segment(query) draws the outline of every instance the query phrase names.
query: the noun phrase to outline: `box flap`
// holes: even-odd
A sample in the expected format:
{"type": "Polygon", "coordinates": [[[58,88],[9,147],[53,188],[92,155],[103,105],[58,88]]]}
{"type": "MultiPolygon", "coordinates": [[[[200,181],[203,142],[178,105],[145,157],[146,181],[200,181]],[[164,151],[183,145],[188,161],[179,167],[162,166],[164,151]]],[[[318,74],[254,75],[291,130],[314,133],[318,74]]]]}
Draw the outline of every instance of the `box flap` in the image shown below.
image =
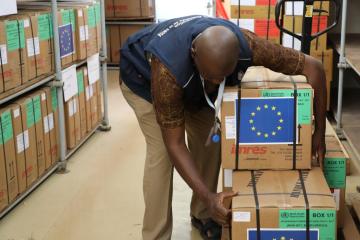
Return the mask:
{"type": "MultiPolygon", "coordinates": [[[[299,171],[254,171],[257,192],[258,194],[259,204],[261,208],[273,207],[276,208],[305,208],[305,203],[299,175],[299,171]]],[[[315,168],[310,171],[302,171],[309,202],[311,208],[335,208],[335,204],[323,174],[320,168],[315,168]]],[[[247,207],[255,207],[255,204],[251,176],[251,171],[234,171],[233,176],[233,191],[238,192],[238,196],[233,198],[232,207],[234,209],[247,207]]]]}

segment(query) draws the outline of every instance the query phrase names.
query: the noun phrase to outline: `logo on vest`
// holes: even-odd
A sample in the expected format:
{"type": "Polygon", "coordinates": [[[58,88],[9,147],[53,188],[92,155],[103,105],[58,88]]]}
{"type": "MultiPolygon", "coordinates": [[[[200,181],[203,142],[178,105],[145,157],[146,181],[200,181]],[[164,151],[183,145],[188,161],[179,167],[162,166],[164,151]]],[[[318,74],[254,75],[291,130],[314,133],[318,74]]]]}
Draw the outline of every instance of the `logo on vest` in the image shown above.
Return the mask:
{"type": "Polygon", "coordinates": [[[160,38],[162,37],[172,29],[175,29],[183,25],[184,24],[196,19],[204,17],[202,16],[194,16],[192,17],[181,19],[177,21],[170,25],[166,28],[157,34],[160,38]]]}

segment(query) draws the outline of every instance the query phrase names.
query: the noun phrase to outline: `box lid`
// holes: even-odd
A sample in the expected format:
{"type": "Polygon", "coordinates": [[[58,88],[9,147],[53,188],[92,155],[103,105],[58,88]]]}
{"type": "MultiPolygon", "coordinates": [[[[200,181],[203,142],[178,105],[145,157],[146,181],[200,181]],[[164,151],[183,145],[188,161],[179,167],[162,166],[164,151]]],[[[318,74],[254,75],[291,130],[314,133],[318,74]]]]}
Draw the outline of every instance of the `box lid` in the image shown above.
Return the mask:
{"type": "MultiPolygon", "coordinates": [[[[299,177],[300,171],[254,171],[259,203],[261,208],[305,208],[305,202],[301,183],[299,177]]],[[[301,171],[302,173],[309,202],[310,208],[335,208],[335,204],[330,191],[323,174],[320,168],[314,168],[313,170],[307,171],[301,171]]],[[[232,209],[245,208],[256,208],[253,192],[251,173],[251,171],[234,171],[233,176],[233,191],[237,192],[240,194],[232,199],[232,209]]]]}

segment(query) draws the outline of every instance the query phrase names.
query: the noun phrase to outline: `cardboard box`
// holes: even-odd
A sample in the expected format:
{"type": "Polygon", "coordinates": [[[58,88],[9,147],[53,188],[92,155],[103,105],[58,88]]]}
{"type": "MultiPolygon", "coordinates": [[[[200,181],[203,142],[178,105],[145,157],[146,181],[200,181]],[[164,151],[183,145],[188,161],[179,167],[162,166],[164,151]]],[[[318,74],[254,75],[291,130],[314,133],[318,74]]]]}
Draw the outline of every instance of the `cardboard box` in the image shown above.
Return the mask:
{"type": "Polygon", "coordinates": [[[333,79],[333,49],[328,49],[326,50],[315,50],[311,51],[310,55],[321,61],[323,64],[326,76],[327,100],[327,108],[328,112],[330,110],[331,88],[331,83],[333,79]]]}
{"type": "MultiPolygon", "coordinates": [[[[303,14],[304,2],[300,1],[296,1],[292,2],[288,1],[290,2],[285,2],[285,15],[292,15],[303,16],[303,14]]],[[[321,12],[321,15],[326,16],[330,15],[329,14],[330,1],[315,1],[313,5],[313,9],[315,10],[316,9],[324,11],[325,12],[321,12]]],[[[313,13],[314,15],[318,15],[318,13],[313,13]]]]}
{"type": "Polygon", "coordinates": [[[88,78],[88,74],[87,67],[85,67],[83,68],[84,78],[84,82],[86,102],[86,126],[87,132],[90,132],[92,128],[92,124],[91,119],[92,119],[91,114],[92,110],[91,108],[92,96],[94,95],[89,95],[93,93],[93,91],[90,91],[90,88],[88,78]]]}
{"type": "Polygon", "coordinates": [[[6,173],[7,180],[8,198],[9,202],[11,202],[15,199],[18,194],[18,180],[17,173],[16,158],[14,140],[14,134],[12,120],[12,116],[11,112],[9,108],[5,108],[0,110],[1,118],[2,138],[3,142],[3,147],[5,155],[6,173]]]}
{"type": "Polygon", "coordinates": [[[24,144],[24,134],[21,116],[20,106],[17,104],[13,104],[9,105],[9,109],[11,109],[12,115],[12,121],[15,139],[16,162],[17,169],[18,185],[19,194],[20,194],[25,191],[27,186],[26,179],[26,175],[25,154],[25,147],[27,148],[30,146],[24,144]]]}
{"type": "Polygon", "coordinates": [[[123,24],[121,25],[112,25],[108,26],[109,32],[110,37],[108,38],[108,42],[110,46],[110,51],[108,54],[111,58],[111,63],[119,63],[120,61],[120,49],[122,46],[126,41],[128,37],[146,27],[146,25],[142,24],[123,24]]]}
{"type": "Polygon", "coordinates": [[[76,48],[77,54],[77,58],[78,60],[82,60],[86,59],[87,55],[87,43],[89,40],[89,33],[88,29],[87,20],[88,15],[87,12],[87,8],[83,8],[79,7],[74,9],[75,13],[76,24],[75,35],[76,48]]]}
{"type": "MultiPolygon", "coordinates": [[[[265,19],[239,19],[239,26],[244,29],[247,29],[253,32],[258,36],[262,38],[266,39],[274,43],[280,43],[280,31],[277,27],[275,21],[276,20],[269,19],[271,20],[265,19]]],[[[232,23],[233,21],[236,25],[238,21],[237,19],[232,19],[232,23]]]]}
{"type": "Polygon", "coordinates": [[[311,239],[332,240],[336,240],[336,206],[321,170],[317,167],[310,171],[234,171],[233,176],[233,190],[240,193],[232,201],[232,239],[256,239],[257,231],[258,226],[262,239],[306,239],[306,217],[307,213],[306,208],[305,198],[303,194],[304,190],[301,183],[300,174],[302,175],[309,205],[309,215],[310,235],[311,239]],[[257,206],[255,198],[257,199],[259,211],[257,216],[257,206]],[[254,193],[256,188],[256,196],[254,193]]]}
{"type": "Polygon", "coordinates": [[[84,67],[77,69],[77,73],[78,93],[79,104],[80,120],[80,133],[81,139],[85,137],[87,132],[86,113],[86,100],[84,82],[84,67]]]}
{"type": "Polygon", "coordinates": [[[231,18],[242,18],[249,19],[247,18],[260,19],[275,19],[275,10],[276,0],[240,0],[240,6],[239,8],[238,1],[239,0],[232,0],[231,3],[231,18]]]}
{"type": "Polygon", "coordinates": [[[297,86],[297,112],[296,125],[294,125],[294,84],[289,81],[290,77],[270,70],[262,67],[253,67],[248,69],[242,80],[241,91],[239,155],[238,167],[236,163],[236,108],[238,101],[238,88],[226,88],[223,98],[221,115],[222,129],[222,164],[223,168],[232,169],[293,169],[293,143],[296,139],[296,169],[311,169],[311,150],[313,103],[313,91],[310,85],[306,83],[305,77],[301,76],[292,76],[297,86]],[[294,137],[294,130],[297,132],[294,137]]]}
{"type": "MultiPolygon", "coordinates": [[[[284,16],[284,28],[296,34],[301,35],[302,31],[302,23],[303,19],[302,16],[284,16]]],[[[328,16],[314,16],[312,24],[312,35],[325,29],[326,29],[328,22],[328,16]]],[[[283,46],[296,49],[297,50],[301,50],[301,42],[297,39],[285,33],[284,32],[282,42],[283,46]]],[[[327,34],[322,34],[321,36],[311,42],[311,50],[327,50],[327,34]]]]}
{"type": "Polygon", "coordinates": [[[105,14],[106,18],[154,18],[155,16],[155,0],[130,0],[132,1],[126,0],[105,0],[105,14]]]}
{"type": "Polygon", "coordinates": [[[77,61],[76,46],[76,42],[75,44],[76,39],[75,34],[76,24],[75,17],[75,13],[74,9],[61,9],[58,13],[59,34],[60,48],[60,55],[61,59],[62,67],[64,67],[68,66],[77,61]]]}
{"type": "Polygon", "coordinates": [[[78,145],[80,143],[81,139],[81,127],[80,116],[80,112],[79,97],[76,95],[75,94],[73,101],[74,106],[75,128],[75,133],[76,145],[78,145]]]}
{"type": "Polygon", "coordinates": [[[101,41],[101,25],[100,10],[100,6],[99,4],[95,4],[90,6],[87,8],[87,14],[88,16],[86,20],[86,24],[88,25],[88,29],[89,39],[87,43],[87,49],[88,53],[87,56],[91,56],[99,52],[100,51],[101,41]]]}
{"type": "Polygon", "coordinates": [[[21,48],[26,45],[19,43],[24,43],[23,32],[23,28],[18,28],[18,20],[6,20],[4,19],[0,21],[0,33],[1,55],[1,61],[2,65],[0,77],[3,84],[3,91],[7,91],[17,87],[21,85],[22,81],[21,77],[22,75],[21,60],[20,56],[21,48]]]}
{"type": "Polygon", "coordinates": [[[97,92],[96,90],[97,96],[97,113],[98,123],[100,123],[101,122],[103,118],[102,107],[102,91],[101,82],[98,80],[96,83],[97,92]]]}
{"type": "Polygon", "coordinates": [[[68,100],[68,101],[64,103],[65,116],[66,136],[67,148],[70,149],[74,148],[76,145],[75,117],[75,111],[77,111],[76,106],[76,101],[74,105],[74,97],[73,97],[68,100]]]}
{"type": "Polygon", "coordinates": [[[4,209],[8,204],[8,198],[7,181],[6,170],[5,157],[3,141],[2,134],[2,130],[0,127],[0,211],[4,209]]]}
{"type": "Polygon", "coordinates": [[[26,169],[27,187],[31,186],[33,182],[37,179],[38,175],[37,147],[37,143],[35,125],[34,108],[32,99],[28,97],[25,97],[15,101],[20,105],[22,122],[24,143],[25,147],[25,161],[26,169]]]}
{"type": "Polygon", "coordinates": [[[43,124],[43,135],[45,164],[45,170],[47,170],[52,164],[51,148],[50,131],[50,122],[48,113],[47,98],[45,91],[41,90],[37,92],[40,96],[41,102],[41,112],[43,124]]]}
{"type": "Polygon", "coordinates": [[[59,138],[58,117],[58,104],[57,99],[56,88],[53,88],[45,87],[44,90],[47,96],[47,102],[48,116],[50,133],[51,149],[51,154],[52,164],[53,164],[59,160],[59,143],[58,136],[59,138]]]}
{"type": "Polygon", "coordinates": [[[39,178],[45,171],[46,165],[45,151],[44,144],[44,129],[42,116],[41,103],[41,98],[40,94],[36,93],[35,93],[31,95],[33,103],[34,111],[34,122],[35,126],[36,144],[37,153],[38,169],[38,174],[39,178]]]}
{"type": "Polygon", "coordinates": [[[89,90],[91,98],[90,100],[91,114],[91,129],[93,129],[97,126],[98,122],[98,109],[97,97],[98,99],[97,88],[96,83],[94,83],[89,85],[89,90]]]}

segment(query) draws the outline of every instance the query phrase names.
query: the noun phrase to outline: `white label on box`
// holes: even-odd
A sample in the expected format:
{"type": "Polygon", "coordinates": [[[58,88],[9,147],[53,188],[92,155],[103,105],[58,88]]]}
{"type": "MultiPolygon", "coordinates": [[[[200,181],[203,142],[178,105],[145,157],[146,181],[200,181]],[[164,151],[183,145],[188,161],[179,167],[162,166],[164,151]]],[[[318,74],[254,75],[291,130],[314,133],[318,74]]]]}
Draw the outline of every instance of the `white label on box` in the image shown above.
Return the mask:
{"type": "Polygon", "coordinates": [[[100,70],[99,57],[99,53],[97,53],[87,59],[87,64],[89,79],[89,84],[92,84],[99,80],[100,76],[100,70]]]}
{"type": "Polygon", "coordinates": [[[233,170],[231,169],[224,169],[224,187],[230,187],[228,188],[232,187],[232,176],[233,170]]]}
{"type": "Polygon", "coordinates": [[[69,115],[70,117],[74,115],[74,105],[72,100],[71,99],[68,103],[68,109],[69,115]]]}
{"type": "Polygon", "coordinates": [[[87,86],[85,91],[86,93],[86,100],[88,101],[90,98],[90,88],[91,87],[87,86]]]}
{"type": "Polygon", "coordinates": [[[89,30],[88,25],[85,25],[85,37],[87,41],[89,38],[89,30]]]}
{"type": "Polygon", "coordinates": [[[83,13],[81,9],[79,9],[78,12],[78,16],[81,17],[83,16],[83,13]]]}
{"type": "Polygon", "coordinates": [[[31,38],[27,39],[27,46],[28,52],[28,56],[31,57],[35,55],[39,55],[40,53],[40,51],[39,38],[37,37],[33,38],[31,38]]]}
{"type": "Polygon", "coordinates": [[[49,127],[49,131],[51,131],[54,127],[54,120],[53,113],[50,113],[48,116],[49,127]]]}
{"type": "Polygon", "coordinates": [[[7,49],[6,44],[2,44],[1,46],[0,44],[1,58],[0,65],[4,65],[8,63],[7,54],[7,49]]]}
{"type": "Polygon", "coordinates": [[[303,15],[303,6],[304,8],[303,2],[297,1],[293,1],[295,2],[285,2],[285,15],[303,15]]]}
{"type": "Polygon", "coordinates": [[[12,14],[16,14],[17,12],[17,1],[13,0],[1,0],[0,15],[1,16],[9,15],[12,14]]]}
{"type": "Polygon", "coordinates": [[[250,222],[251,220],[251,213],[249,212],[241,212],[235,211],[237,212],[233,212],[233,221],[236,222],[250,222]]]}
{"type": "Polygon", "coordinates": [[[28,130],[25,130],[23,134],[24,138],[23,136],[24,142],[25,149],[29,148],[29,134],[28,130]]]}
{"type": "Polygon", "coordinates": [[[18,134],[16,138],[17,144],[17,152],[18,154],[24,151],[24,138],[23,133],[19,133],[21,134],[18,134]]]}
{"type": "Polygon", "coordinates": [[[293,37],[288,34],[284,33],[283,38],[283,46],[290,48],[292,48],[296,50],[300,50],[301,48],[301,41],[296,38],[293,37]]]}
{"type": "Polygon", "coordinates": [[[89,96],[92,97],[94,93],[93,86],[94,85],[90,85],[89,88],[89,96]]]}
{"type": "Polygon", "coordinates": [[[225,116],[225,135],[226,139],[235,139],[236,137],[236,125],[235,116],[225,116]]]}
{"type": "Polygon", "coordinates": [[[74,114],[77,113],[77,99],[75,99],[77,98],[73,99],[73,110],[74,114]]]}
{"type": "Polygon", "coordinates": [[[238,97],[238,93],[236,92],[227,92],[229,93],[224,93],[223,96],[223,101],[226,102],[234,102],[238,97]]]}
{"type": "Polygon", "coordinates": [[[42,93],[41,96],[42,101],[45,101],[46,99],[46,94],[44,93],[42,93]]]}
{"type": "Polygon", "coordinates": [[[79,27],[80,37],[80,41],[85,41],[86,39],[86,33],[85,26],[81,26],[79,27]]]}
{"type": "Polygon", "coordinates": [[[43,118],[44,132],[45,134],[49,132],[49,127],[48,116],[46,116],[43,118]]]}
{"type": "Polygon", "coordinates": [[[239,26],[242,28],[246,29],[250,31],[255,32],[255,20],[253,19],[239,19],[239,26]]]}
{"type": "Polygon", "coordinates": [[[72,66],[62,71],[62,79],[64,82],[63,90],[64,92],[64,101],[67,102],[70,98],[74,96],[78,93],[77,76],[76,69],[76,65],[72,65],[72,66]]]}
{"type": "Polygon", "coordinates": [[[340,189],[334,189],[334,192],[332,193],[334,200],[336,204],[336,210],[338,211],[340,208],[340,189]]]}
{"type": "Polygon", "coordinates": [[[14,110],[13,113],[13,117],[16,118],[20,116],[20,109],[18,108],[14,110]]]}
{"type": "MultiPolygon", "coordinates": [[[[256,4],[256,0],[240,0],[240,6],[255,6],[256,4]]],[[[237,0],[231,0],[231,5],[238,5],[239,3],[239,1],[237,0]]]]}
{"type": "Polygon", "coordinates": [[[28,19],[25,19],[24,22],[24,28],[26,28],[30,26],[30,23],[28,19]]]}

